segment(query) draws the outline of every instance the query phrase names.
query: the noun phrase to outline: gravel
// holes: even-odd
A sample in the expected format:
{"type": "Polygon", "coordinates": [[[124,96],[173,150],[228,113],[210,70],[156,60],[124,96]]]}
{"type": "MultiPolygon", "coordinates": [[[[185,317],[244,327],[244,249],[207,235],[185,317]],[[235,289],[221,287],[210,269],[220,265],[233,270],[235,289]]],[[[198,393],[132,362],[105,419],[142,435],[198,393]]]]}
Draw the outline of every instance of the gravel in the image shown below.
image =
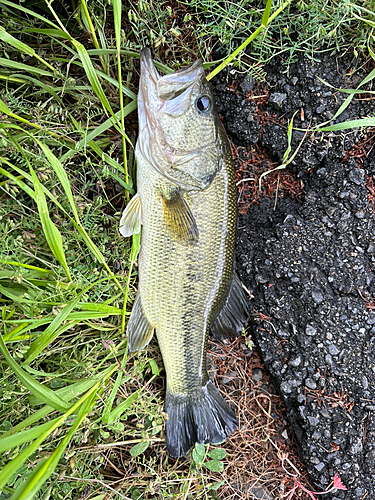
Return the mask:
{"type": "MultiPolygon", "coordinates": [[[[275,199],[266,198],[260,203],[251,205],[248,211],[240,217],[238,237],[237,264],[241,279],[254,297],[250,304],[252,311],[251,329],[267,367],[285,403],[298,448],[316,489],[325,490],[337,472],[348,490],[328,494],[323,498],[353,500],[375,498],[375,309],[375,279],[375,231],[374,208],[369,197],[371,184],[375,179],[375,140],[371,133],[354,129],[349,131],[308,134],[289,168],[303,186],[303,192],[299,199],[279,197],[275,207],[275,199]],[[259,312],[269,319],[260,318],[259,312]]],[[[256,99],[244,101],[246,94],[258,88],[241,74],[220,75],[214,81],[219,111],[229,136],[236,145],[249,149],[256,146],[280,165],[287,146],[287,122],[297,110],[294,126],[305,128],[331,119],[347,96],[324,85],[318,76],[338,88],[355,88],[366,74],[353,70],[354,60],[348,55],[338,60],[326,54],[318,62],[302,57],[286,71],[282,60],[276,60],[267,68],[269,99],[262,109],[264,119],[260,119],[256,99]],[[227,88],[227,81],[237,80],[239,92],[235,93],[227,88]]],[[[343,115],[331,123],[374,115],[374,101],[354,99],[343,115]]],[[[292,151],[296,150],[304,133],[296,131],[293,135],[292,151]]],[[[262,373],[252,371],[254,380],[262,380],[262,373]]]]}

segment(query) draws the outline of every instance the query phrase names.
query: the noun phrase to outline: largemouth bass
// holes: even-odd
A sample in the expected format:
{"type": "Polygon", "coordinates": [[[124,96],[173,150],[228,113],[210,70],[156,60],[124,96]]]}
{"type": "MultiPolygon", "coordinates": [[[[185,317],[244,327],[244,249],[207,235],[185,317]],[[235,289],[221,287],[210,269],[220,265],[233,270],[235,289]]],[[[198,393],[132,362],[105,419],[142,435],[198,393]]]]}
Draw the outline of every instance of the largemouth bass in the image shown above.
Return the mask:
{"type": "Polygon", "coordinates": [[[240,282],[234,271],[234,249],[237,218],[236,190],[230,146],[214,106],[212,90],[205,77],[201,60],[172,74],[160,76],[153,63],[148,48],[141,51],[141,77],[138,98],[139,136],[136,147],[137,171],[137,194],[128,205],[120,221],[120,231],[125,237],[141,231],[141,247],[139,257],[139,287],[127,329],[129,337],[129,350],[133,352],[143,348],[156,332],[167,376],[167,385],[165,406],[168,417],[166,424],[167,450],[172,457],[184,456],[196,443],[221,443],[238,425],[235,414],[209,379],[206,367],[206,344],[209,330],[218,340],[239,335],[247,318],[246,299],[240,282]]]}

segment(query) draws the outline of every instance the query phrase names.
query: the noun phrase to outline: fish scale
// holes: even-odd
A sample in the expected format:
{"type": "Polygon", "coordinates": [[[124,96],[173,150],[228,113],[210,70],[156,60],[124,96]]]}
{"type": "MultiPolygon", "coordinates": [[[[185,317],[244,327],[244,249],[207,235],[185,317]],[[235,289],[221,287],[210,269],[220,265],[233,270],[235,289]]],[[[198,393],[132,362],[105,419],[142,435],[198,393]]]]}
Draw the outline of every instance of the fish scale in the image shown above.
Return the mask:
{"type": "Polygon", "coordinates": [[[204,192],[191,194],[186,199],[195,218],[199,233],[199,241],[193,246],[181,246],[169,236],[163,220],[163,207],[158,193],[170,187],[161,176],[154,173],[146,179],[141,178],[151,168],[142,158],[138,158],[138,191],[142,199],[147,200],[144,205],[143,216],[147,223],[143,225],[141,249],[139,257],[139,288],[146,317],[155,328],[167,374],[167,387],[172,394],[182,390],[193,390],[200,386],[206,377],[205,358],[205,348],[212,312],[217,302],[221,302],[233,272],[233,255],[236,220],[236,197],[232,182],[233,172],[231,158],[227,157],[227,161],[208,189],[204,192]]]}
{"type": "Polygon", "coordinates": [[[195,443],[220,443],[238,426],[235,414],[209,379],[206,366],[206,345],[209,331],[220,340],[240,334],[247,317],[246,297],[234,270],[234,251],[237,217],[236,191],[232,158],[229,144],[214,106],[212,91],[204,76],[202,63],[198,61],[189,67],[173,74],[160,77],[153,64],[148,48],[141,52],[141,77],[138,101],[140,132],[136,147],[137,169],[137,194],[128,205],[120,222],[120,231],[125,237],[139,231],[142,223],[141,244],[139,259],[139,288],[127,329],[130,351],[141,349],[149,342],[155,330],[161,351],[167,378],[165,407],[168,418],[166,424],[167,447],[171,456],[178,457],[187,453],[195,443]]]}

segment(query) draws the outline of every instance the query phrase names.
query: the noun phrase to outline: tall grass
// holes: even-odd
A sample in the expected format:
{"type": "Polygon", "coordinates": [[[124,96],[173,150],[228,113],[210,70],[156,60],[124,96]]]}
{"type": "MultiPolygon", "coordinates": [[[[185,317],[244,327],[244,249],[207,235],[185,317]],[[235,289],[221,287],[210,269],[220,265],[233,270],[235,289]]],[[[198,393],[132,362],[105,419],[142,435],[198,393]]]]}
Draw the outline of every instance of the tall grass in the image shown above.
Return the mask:
{"type": "MultiPolygon", "coordinates": [[[[134,132],[132,115],[137,107],[134,80],[139,45],[150,44],[159,52],[163,46],[163,38],[171,42],[164,54],[173,59],[173,53],[186,54],[186,63],[194,56],[179,36],[179,27],[160,3],[141,2],[124,10],[120,0],[112,0],[111,10],[107,11],[98,3],[89,5],[81,0],[74,15],[62,17],[57,2],[34,2],[34,8],[28,8],[28,3],[0,0],[1,17],[0,34],[0,187],[2,191],[0,210],[0,308],[1,393],[0,428],[0,498],[23,499],[73,494],[73,489],[59,475],[70,467],[75,494],[81,494],[86,483],[99,481],[101,490],[89,498],[104,499],[107,491],[122,498],[138,498],[139,488],[129,483],[124,495],[98,479],[101,465],[86,457],[83,466],[77,448],[89,442],[110,448],[121,442],[137,466],[146,466],[152,471],[165,465],[170,475],[163,491],[164,498],[189,498],[192,474],[199,474],[191,463],[180,473],[178,464],[170,464],[164,452],[162,465],[152,458],[147,462],[144,454],[151,444],[163,443],[162,381],[156,390],[152,385],[159,377],[160,357],[142,353],[133,359],[128,357],[125,329],[136,287],[136,260],[140,243],[138,234],[130,244],[117,236],[117,222],[121,210],[135,191],[134,132]],[[105,25],[96,13],[100,10],[112,20],[105,25]]],[[[238,60],[245,49],[260,33],[265,40],[269,27],[290,2],[281,3],[272,11],[270,0],[257,12],[252,33],[211,72],[209,79],[229,64],[238,60]]],[[[371,13],[362,9],[356,11],[371,28],[371,13]]],[[[156,60],[158,70],[167,73],[172,69],[156,60]]],[[[186,26],[192,21],[187,12],[184,22],[186,26]]],[[[174,69],[183,61],[172,60],[174,69]]],[[[198,35],[199,25],[189,31],[198,35]]],[[[203,486],[198,495],[204,497],[206,490],[203,486]]]]}

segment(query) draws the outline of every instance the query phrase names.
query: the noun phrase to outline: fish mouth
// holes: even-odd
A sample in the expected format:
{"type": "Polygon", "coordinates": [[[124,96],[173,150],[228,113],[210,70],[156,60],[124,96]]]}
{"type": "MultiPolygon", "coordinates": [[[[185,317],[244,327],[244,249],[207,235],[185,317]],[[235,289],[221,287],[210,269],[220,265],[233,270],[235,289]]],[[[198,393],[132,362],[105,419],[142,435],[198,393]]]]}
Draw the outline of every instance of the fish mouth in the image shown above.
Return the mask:
{"type": "Polygon", "coordinates": [[[141,52],[141,78],[143,86],[142,91],[147,91],[156,90],[157,97],[162,100],[169,100],[175,98],[188,88],[192,86],[203,74],[203,68],[202,61],[199,59],[190,65],[182,68],[173,73],[167,74],[161,77],[156,69],[151,56],[151,52],[149,48],[143,48],[141,52]]]}
{"type": "Polygon", "coordinates": [[[143,48],[141,52],[141,65],[140,96],[139,100],[144,106],[144,110],[147,114],[144,118],[149,119],[151,125],[155,125],[153,122],[158,111],[163,111],[171,114],[182,111],[190,104],[189,100],[191,92],[195,83],[202,78],[204,72],[201,59],[196,61],[190,65],[180,69],[173,73],[160,76],[153,62],[149,48],[143,48]],[[160,109],[164,106],[164,110],[160,109]]]}
{"type": "MultiPolygon", "coordinates": [[[[179,150],[166,139],[161,121],[164,114],[175,116],[185,112],[191,105],[192,93],[201,83],[204,73],[202,61],[198,60],[189,66],[184,67],[175,72],[161,76],[154,65],[149,48],[143,48],[141,52],[141,73],[138,100],[139,133],[138,148],[154,168],[172,181],[176,183],[176,179],[168,176],[168,171],[172,165],[178,166],[200,152],[204,148],[199,148],[199,151],[179,150]]],[[[195,181],[191,184],[201,188],[201,182],[195,181]]]]}

